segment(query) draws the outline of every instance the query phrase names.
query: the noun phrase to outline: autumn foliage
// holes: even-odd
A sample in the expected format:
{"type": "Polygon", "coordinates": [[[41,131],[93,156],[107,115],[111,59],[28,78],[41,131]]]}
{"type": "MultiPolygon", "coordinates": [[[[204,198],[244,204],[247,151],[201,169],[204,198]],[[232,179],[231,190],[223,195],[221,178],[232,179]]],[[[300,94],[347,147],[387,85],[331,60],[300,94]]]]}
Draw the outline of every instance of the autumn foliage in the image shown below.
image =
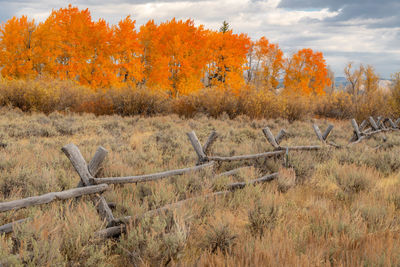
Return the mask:
{"type": "Polygon", "coordinates": [[[284,83],[286,91],[309,95],[311,94],[320,95],[324,94],[324,89],[331,84],[328,74],[325,61],[321,52],[315,52],[310,49],[302,49],[295,54],[286,62],[284,83]]]}
{"type": "Polygon", "coordinates": [[[116,25],[110,25],[102,19],[94,22],[88,9],[81,10],[71,5],[65,8],[54,10],[44,22],[38,23],[24,16],[10,19],[0,27],[0,60],[1,76],[10,79],[31,79],[41,76],[73,81],[91,88],[96,91],[116,87],[145,88],[151,91],[162,91],[173,97],[194,93],[205,87],[211,87],[215,90],[229,91],[237,95],[242,91],[251,88],[275,91],[283,78],[286,89],[298,93],[321,95],[330,83],[325,62],[322,53],[306,49],[301,50],[289,58],[285,58],[278,45],[271,43],[264,36],[254,42],[245,34],[235,34],[226,22],[220,30],[211,30],[195,25],[193,20],[178,20],[174,19],[158,24],[151,20],[138,28],[134,19],[129,16],[123,19],[116,25]]]}

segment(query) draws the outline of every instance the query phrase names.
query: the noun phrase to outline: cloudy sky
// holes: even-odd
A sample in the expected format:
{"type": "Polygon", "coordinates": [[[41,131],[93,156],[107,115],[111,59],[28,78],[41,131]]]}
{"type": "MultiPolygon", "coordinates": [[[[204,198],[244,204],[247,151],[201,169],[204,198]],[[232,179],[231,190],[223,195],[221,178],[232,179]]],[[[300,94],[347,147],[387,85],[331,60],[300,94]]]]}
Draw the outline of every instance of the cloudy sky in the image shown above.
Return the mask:
{"type": "Polygon", "coordinates": [[[400,17],[398,13],[400,9],[400,0],[245,0],[184,0],[157,0],[153,1],[139,0],[117,0],[113,1],[99,0],[72,0],[68,2],[57,0],[0,0],[0,21],[4,22],[13,16],[26,15],[39,21],[43,20],[50,14],[51,10],[66,7],[69,3],[80,8],[89,8],[94,19],[103,18],[112,24],[116,23],[127,15],[131,15],[140,25],[153,18],[156,22],[168,20],[174,17],[181,19],[192,18],[196,24],[202,24],[211,29],[218,29],[223,20],[228,21],[235,32],[244,32],[254,39],[265,36],[271,41],[279,44],[286,54],[289,55],[299,49],[307,47],[323,52],[329,65],[338,76],[342,76],[343,68],[348,61],[373,65],[382,78],[389,78],[392,73],[400,71],[400,17]]]}

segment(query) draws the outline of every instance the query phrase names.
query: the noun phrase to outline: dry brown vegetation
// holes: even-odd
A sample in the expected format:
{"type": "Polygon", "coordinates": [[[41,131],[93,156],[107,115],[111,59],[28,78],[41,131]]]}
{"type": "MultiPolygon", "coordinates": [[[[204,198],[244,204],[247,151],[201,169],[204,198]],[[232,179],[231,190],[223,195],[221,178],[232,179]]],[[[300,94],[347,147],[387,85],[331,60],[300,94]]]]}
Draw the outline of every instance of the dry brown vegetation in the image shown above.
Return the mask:
{"type": "Polygon", "coordinates": [[[291,121],[302,119],[312,116],[340,119],[348,119],[355,118],[361,120],[369,116],[387,116],[400,117],[400,75],[393,77],[395,82],[390,92],[383,92],[375,89],[371,92],[352,94],[345,91],[335,90],[319,96],[295,94],[286,94],[261,88],[244,88],[238,93],[234,93],[228,90],[222,91],[214,87],[206,88],[189,95],[173,98],[164,92],[151,90],[145,87],[141,88],[126,87],[122,88],[108,88],[105,92],[101,89],[96,90],[80,85],[72,81],[61,81],[44,77],[33,80],[14,80],[0,79],[0,106],[14,107],[29,112],[41,112],[48,114],[56,111],[63,112],[92,113],[98,115],[119,115],[123,116],[146,115],[162,115],[175,114],[187,118],[191,118],[202,114],[216,118],[227,116],[232,119],[238,116],[245,115],[253,119],[271,119],[282,118],[291,121]]]}
{"type": "MultiPolygon", "coordinates": [[[[400,264],[399,218],[400,214],[400,157],[400,136],[398,132],[380,134],[348,148],[336,149],[327,147],[317,152],[289,152],[288,166],[282,167],[282,158],[244,162],[252,168],[243,169],[236,176],[215,178],[207,171],[143,184],[116,186],[104,194],[107,200],[117,203],[114,213],[115,217],[140,215],[149,210],[183,199],[221,190],[230,182],[254,179],[268,173],[279,171],[280,175],[277,180],[267,184],[250,186],[228,195],[206,200],[198,199],[191,204],[158,216],[144,218],[128,227],[128,231],[119,238],[105,241],[95,238],[94,232],[105,227],[92,203],[86,197],[77,200],[60,202],[0,214],[0,225],[29,216],[34,219],[18,226],[14,233],[0,237],[0,258],[8,265],[49,266],[112,266],[116,265],[157,266],[161,265],[212,266],[300,266],[361,266],[395,266],[400,264]]],[[[309,118],[291,123],[286,120],[252,120],[242,115],[230,120],[225,114],[220,120],[196,114],[194,118],[184,119],[176,115],[145,117],[103,116],[53,113],[46,115],[39,113],[28,114],[14,109],[1,108],[0,113],[0,141],[8,145],[0,150],[0,201],[16,199],[75,187],[80,179],[60,148],[66,144],[76,143],[86,160],[90,159],[99,145],[104,146],[109,152],[99,177],[110,177],[149,173],[194,165],[197,158],[185,134],[194,129],[203,143],[212,129],[220,134],[210,153],[216,155],[237,155],[262,152],[273,150],[260,130],[267,125],[276,133],[282,126],[290,133],[283,145],[305,145],[318,144],[309,118]]],[[[350,121],[334,121],[335,128],[329,138],[339,144],[347,144],[352,132],[350,121]]],[[[240,163],[224,163],[219,166],[219,171],[230,170],[240,163]]],[[[327,120],[316,120],[323,130],[328,124],[327,120]]]]}

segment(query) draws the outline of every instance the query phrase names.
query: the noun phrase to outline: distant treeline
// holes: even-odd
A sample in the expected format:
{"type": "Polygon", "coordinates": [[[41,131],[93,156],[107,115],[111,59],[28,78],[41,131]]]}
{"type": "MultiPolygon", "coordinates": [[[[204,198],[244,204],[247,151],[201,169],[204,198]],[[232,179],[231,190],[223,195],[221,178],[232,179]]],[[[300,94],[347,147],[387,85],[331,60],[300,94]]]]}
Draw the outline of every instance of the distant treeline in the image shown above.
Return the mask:
{"type": "Polygon", "coordinates": [[[24,16],[18,18],[14,17],[0,27],[0,65],[2,77],[24,79],[45,76],[65,80],[73,80],[97,90],[106,90],[110,87],[145,87],[149,90],[168,92],[171,96],[186,95],[196,92],[205,87],[211,87],[221,90],[228,90],[234,93],[254,87],[272,90],[277,88],[281,78],[285,88],[290,91],[308,94],[323,94],[325,88],[331,84],[331,79],[322,53],[307,49],[303,49],[286,58],[277,44],[270,43],[265,36],[253,42],[246,34],[235,34],[225,21],[218,31],[206,29],[201,25],[197,27],[191,19],[185,21],[173,19],[156,25],[152,19],[137,29],[134,20],[129,16],[123,19],[116,25],[110,25],[102,19],[93,22],[88,9],[80,10],[75,7],[69,6],[52,12],[44,22],[38,24],[24,16]]]}

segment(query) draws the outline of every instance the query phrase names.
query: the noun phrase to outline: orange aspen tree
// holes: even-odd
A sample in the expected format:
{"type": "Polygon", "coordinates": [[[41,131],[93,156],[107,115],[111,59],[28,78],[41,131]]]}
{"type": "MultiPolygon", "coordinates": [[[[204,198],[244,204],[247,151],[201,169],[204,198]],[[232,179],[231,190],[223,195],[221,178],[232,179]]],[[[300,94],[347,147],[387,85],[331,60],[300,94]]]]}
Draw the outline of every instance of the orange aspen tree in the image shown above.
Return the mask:
{"type": "Polygon", "coordinates": [[[209,36],[210,42],[209,50],[211,56],[211,60],[207,66],[207,69],[209,81],[209,85],[214,86],[218,88],[229,89],[236,93],[244,86],[244,79],[243,75],[245,70],[245,64],[247,61],[247,56],[251,43],[250,38],[244,34],[235,34],[228,28],[228,24],[225,23],[219,32],[210,32],[209,36]]]}
{"type": "Polygon", "coordinates": [[[255,83],[257,87],[259,86],[270,89],[276,89],[279,84],[279,80],[283,66],[283,53],[277,44],[273,44],[268,41],[265,37],[261,37],[255,44],[256,73],[255,74],[255,83]]]}
{"type": "Polygon", "coordinates": [[[328,74],[328,71],[326,63],[321,52],[315,52],[311,49],[303,49],[295,53],[291,58],[287,60],[284,80],[285,92],[290,93],[298,93],[308,95],[321,95],[325,94],[324,88],[331,84],[328,74]]]}
{"type": "Polygon", "coordinates": [[[89,59],[87,68],[88,72],[83,75],[82,79],[86,79],[86,82],[82,80],[83,83],[87,83],[89,85],[93,88],[101,88],[108,87],[116,83],[117,77],[115,74],[115,65],[112,60],[112,56],[114,52],[114,47],[112,46],[113,32],[107,23],[102,19],[101,19],[93,24],[93,31],[90,37],[90,44],[89,59]]]}
{"type": "Polygon", "coordinates": [[[80,10],[70,5],[68,8],[62,8],[52,13],[42,26],[48,30],[47,50],[46,51],[49,57],[46,63],[46,71],[52,75],[64,79],[78,80],[81,84],[92,86],[93,88],[109,86],[115,79],[113,70],[114,66],[111,59],[112,53],[111,41],[112,39],[112,30],[103,19],[93,23],[90,13],[88,9],[80,10]]]}
{"type": "Polygon", "coordinates": [[[36,27],[34,20],[28,20],[26,16],[22,16],[21,18],[14,17],[0,26],[0,64],[1,74],[6,77],[25,78],[33,77],[37,75],[35,68],[39,63],[34,61],[33,55],[33,51],[35,47],[36,27]]]}
{"type": "Polygon", "coordinates": [[[152,39],[151,49],[156,52],[154,55],[145,57],[148,63],[147,70],[149,73],[148,80],[148,84],[170,91],[172,96],[184,95],[198,90],[202,87],[201,80],[208,57],[205,44],[206,42],[203,26],[195,27],[192,20],[182,21],[173,19],[161,24],[155,29],[157,37],[152,39]]]}
{"type": "Polygon", "coordinates": [[[143,65],[143,82],[148,88],[152,89],[156,89],[156,83],[152,82],[158,80],[156,76],[157,76],[158,72],[152,69],[159,67],[153,64],[159,56],[158,57],[159,52],[156,48],[156,44],[158,43],[159,36],[158,31],[158,27],[153,20],[149,20],[146,24],[141,26],[138,35],[139,42],[142,48],[141,61],[143,65]]]}
{"type": "Polygon", "coordinates": [[[143,47],[140,43],[135,27],[135,21],[129,16],[120,21],[117,26],[114,26],[113,31],[114,33],[112,43],[114,61],[117,80],[119,85],[126,84],[133,86],[135,86],[143,81],[144,75],[144,67],[142,58],[143,52],[143,47]]]}

